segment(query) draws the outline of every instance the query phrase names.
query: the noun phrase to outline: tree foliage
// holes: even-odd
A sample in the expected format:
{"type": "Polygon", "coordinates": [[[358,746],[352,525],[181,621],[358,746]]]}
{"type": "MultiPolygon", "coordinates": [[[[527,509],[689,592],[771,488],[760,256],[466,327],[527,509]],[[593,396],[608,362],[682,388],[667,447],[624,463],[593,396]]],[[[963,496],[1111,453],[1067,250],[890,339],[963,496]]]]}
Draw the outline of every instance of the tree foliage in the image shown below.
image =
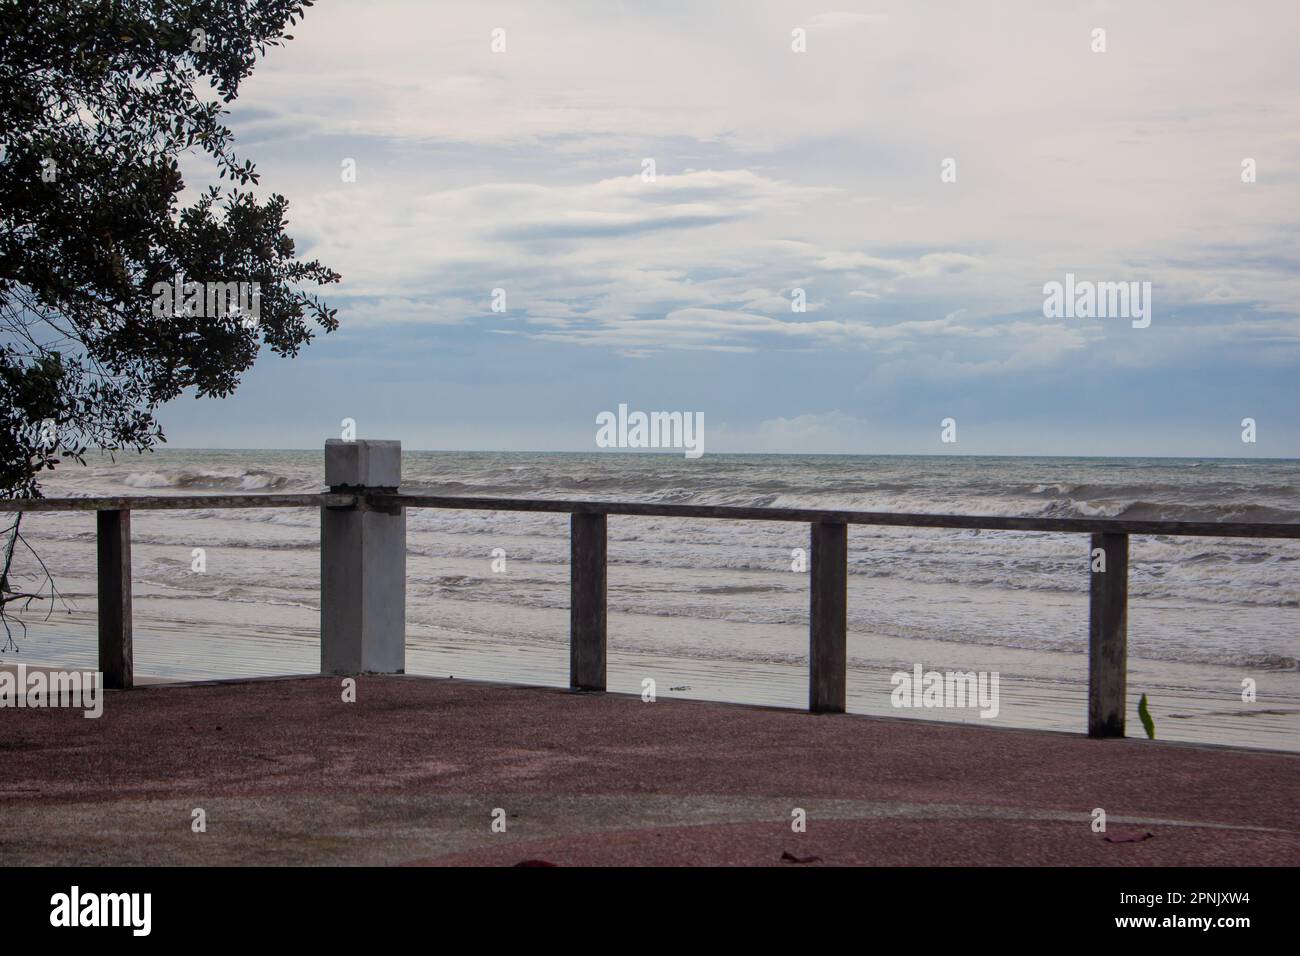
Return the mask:
{"type": "Polygon", "coordinates": [[[81,460],[88,447],[144,450],[163,440],[155,411],[188,389],[198,396],[228,396],[264,346],[291,357],[321,329],[337,328],[336,315],[311,290],[340,277],[317,261],[300,261],[286,229],[287,201],[277,194],[260,201],[252,190],[259,178],[252,163],[237,157],[225,118],[242,82],[269,48],[282,45],[311,0],[65,0],[56,3],[0,1],[0,343],[0,496],[38,496],[40,473],[65,457],[81,460]],[[156,314],[155,283],[174,283],[255,282],[261,293],[258,318],[177,308],[156,314]],[[183,208],[180,155],[204,156],[228,186],[211,186],[183,208]]]}

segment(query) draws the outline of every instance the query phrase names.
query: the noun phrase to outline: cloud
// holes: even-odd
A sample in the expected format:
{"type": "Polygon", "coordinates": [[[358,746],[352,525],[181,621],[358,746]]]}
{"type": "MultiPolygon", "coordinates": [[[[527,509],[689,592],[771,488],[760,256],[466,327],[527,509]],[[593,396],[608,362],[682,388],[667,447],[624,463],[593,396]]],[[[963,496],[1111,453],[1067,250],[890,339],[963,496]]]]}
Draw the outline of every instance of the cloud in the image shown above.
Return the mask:
{"type": "MultiPolygon", "coordinates": [[[[342,272],[345,281],[327,291],[355,345],[353,381],[384,395],[389,382],[370,358],[374,344],[432,329],[413,349],[452,340],[466,376],[487,375],[504,351],[554,375],[556,402],[585,392],[603,367],[688,389],[696,378],[756,405],[770,399],[771,369],[807,360],[818,370],[762,419],[818,428],[802,416],[842,406],[841,395],[872,384],[874,398],[957,389],[971,404],[1009,402],[1013,386],[1043,382],[1040,406],[1051,407],[1107,379],[1114,390],[1159,386],[1161,415],[1185,416],[1214,380],[1248,397],[1300,360],[1300,274],[1293,209],[1300,208],[1300,121],[1291,46],[1300,18],[1293,4],[1260,2],[1246,18],[1174,3],[1102,6],[1110,51],[1090,52],[1091,19],[1032,2],[922,9],[908,3],[845,3],[826,12],[783,1],[651,5],[484,3],[443,5],[398,1],[314,6],[286,49],[274,51],[247,82],[231,123],[269,188],[290,196],[289,229],[303,252],[342,272]],[[1112,321],[1043,319],[1042,285],[1070,273],[1096,281],[1152,281],[1155,316],[1145,331],[1112,321]],[[790,30],[809,29],[808,53],[790,51],[790,30]],[[1240,182],[1241,158],[1257,160],[1258,182],[1240,182]],[[506,29],[508,52],[491,53],[492,28],[506,29]],[[340,181],[341,159],[357,160],[357,182],[340,181]],[[792,311],[793,289],[804,289],[808,311],[792,311]],[[939,178],[946,158],[956,160],[956,182],[939,178]],[[491,311],[496,288],[506,291],[506,312],[491,311]],[[644,159],[655,160],[654,181],[642,179],[644,159]]],[[[211,170],[185,169],[196,189],[211,170]]],[[[1024,392],[1006,415],[1028,414],[1024,392]]]]}
{"type": "Polygon", "coordinates": [[[888,14],[879,13],[847,12],[842,11],[817,14],[808,21],[807,29],[811,31],[822,30],[833,30],[864,25],[871,23],[887,23],[890,18],[888,14]]]}

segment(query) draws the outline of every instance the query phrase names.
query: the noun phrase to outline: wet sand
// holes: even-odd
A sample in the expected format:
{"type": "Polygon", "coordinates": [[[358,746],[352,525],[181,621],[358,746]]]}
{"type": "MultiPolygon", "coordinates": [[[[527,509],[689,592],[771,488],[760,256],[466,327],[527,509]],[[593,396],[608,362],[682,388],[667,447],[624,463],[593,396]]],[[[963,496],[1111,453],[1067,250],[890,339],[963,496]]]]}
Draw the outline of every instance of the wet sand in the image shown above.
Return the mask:
{"type": "MultiPolygon", "coordinates": [[[[314,634],[242,625],[216,633],[203,626],[136,620],[135,667],[138,682],[175,681],[314,674],[319,673],[319,643],[314,634]]],[[[694,699],[803,709],[807,703],[807,668],[802,662],[753,662],[652,654],[621,648],[612,625],[607,684],[611,691],[641,696],[650,678],[657,700],[694,699]]],[[[1086,661],[1075,662],[1075,679],[1050,682],[1003,677],[999,686],[999,715],[982,719],[976,709],[893,707],[891,668],[849,668],[847,695],[849,712],[858,714],[1080,733],[1086,730],[1086,661]]],[[[1300,752],[1300,701],[1270,699],[1245,704],[1231,686],[1220,696],[1165,692],[1150,699],[1158,739],[1300,752]]],[[[554,643],[524,645],[449,632],[408,635],[407,673],[555,687],[568,685],[568,644],[561,630],[554,643]]],[[[92,615],[62,615],[47,623],[33,620],[21,654],[0,655],[0,662],[73,668],[94,668],[97,645],[92,615]]],[[[1144,736],[1136,709],[1143,686],[1143,664],[1130,665],[1128,735],[1144,736]]],[[[869,636],[853,635],[851,640],[869,641],[869,636]]]]}

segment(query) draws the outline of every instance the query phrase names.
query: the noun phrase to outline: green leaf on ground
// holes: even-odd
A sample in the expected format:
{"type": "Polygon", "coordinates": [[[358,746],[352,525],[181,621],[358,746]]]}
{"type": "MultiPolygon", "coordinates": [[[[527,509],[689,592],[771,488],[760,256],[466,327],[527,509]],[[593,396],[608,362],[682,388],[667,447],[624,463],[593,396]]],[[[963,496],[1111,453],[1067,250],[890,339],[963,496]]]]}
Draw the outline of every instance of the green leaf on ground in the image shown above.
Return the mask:
{"type": "Polygon", "coordinates": [[[1140,699],[1138,707],[1138,714],[1147,736],[1150,739],[1155,739],[1155,731],[1153,719],[1148,708],[1147,696],[1143,694],[1140,699]]]}

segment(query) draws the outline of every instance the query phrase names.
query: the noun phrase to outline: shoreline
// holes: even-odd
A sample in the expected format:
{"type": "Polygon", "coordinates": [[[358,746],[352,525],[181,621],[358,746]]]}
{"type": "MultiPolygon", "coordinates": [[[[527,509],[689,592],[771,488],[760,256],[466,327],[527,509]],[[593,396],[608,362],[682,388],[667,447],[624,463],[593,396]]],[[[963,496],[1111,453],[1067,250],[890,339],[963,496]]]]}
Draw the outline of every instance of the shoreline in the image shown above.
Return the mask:
{"type": "MultiPolygon", "coordinates": [[[[186,623],[137,620],[135,637],[137,682],[145,684],[274,676],[318,676],[320,642],[314,635],[266,628],[226,627],[220,632],[186,623]]],[[[798,662],[758,662],[649,653],[622,647],[614,637],[609,648],[608,690],[641,697],[645,678],[654,679],[656,700],[688,699],[801,710],[807,706],[807,664],[798,662]]],[[[1056,681],[1003,676],[997,717],[980,718],[978,709],[894,707],[891,703],[891,669],[855,667],[849,662],[847,700],[849,713],[1006,729],[1015,728],[1083,734],[1086,728],[1087,678],[1056,681]]],[[[1190,691],[1171,691],[1149,698],[1159,741],[1300,752],[1300,701],[1285,695],[1247,705],[1237,698],[1190,691]]],[[[568,642],[520,644],[451,632],[423,635],[407,633],[407,674],[540,687],[568,687],[568,642]]],[[[94,668],[97,650],[93,616],[31,622],[20,653],[0,654],[0,667],[24,662],[30,667],[94,668]]],[[[1130,739],[1145,738],[1135,709],[1142,690],[1131,680],[1126,727],[1130,739]]]]}

